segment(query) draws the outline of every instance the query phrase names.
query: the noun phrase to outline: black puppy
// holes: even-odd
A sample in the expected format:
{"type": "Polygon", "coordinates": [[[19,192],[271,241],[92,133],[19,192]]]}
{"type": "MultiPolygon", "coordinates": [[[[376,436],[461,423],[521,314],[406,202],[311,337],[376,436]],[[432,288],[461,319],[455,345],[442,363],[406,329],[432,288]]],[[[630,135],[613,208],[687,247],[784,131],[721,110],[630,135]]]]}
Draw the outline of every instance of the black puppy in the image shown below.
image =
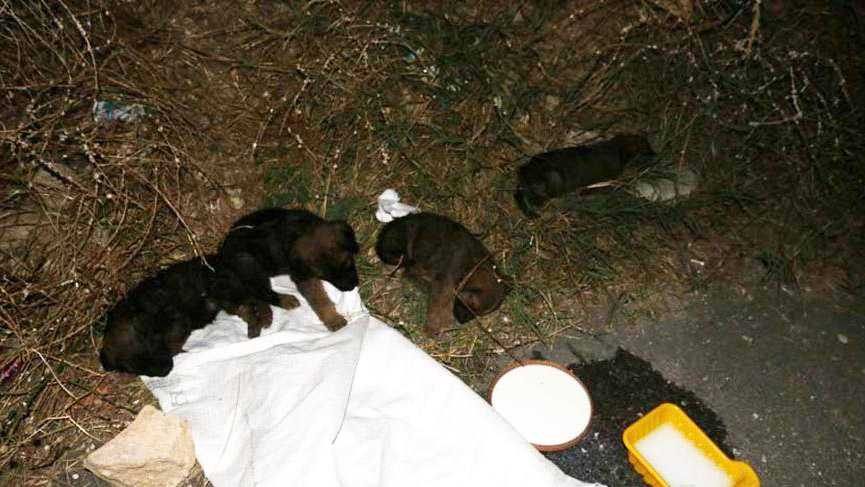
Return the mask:
{"type": "Polygon", "coordinates": [[[499,307],[510,289],[508,279],[496,272],[492,257],[483,244],[462,225],[446,217],[430,213],[417,213],[393,220],[384,226],[379,235],[376,245],[377,256],[386,264],[403,266],[406,276],[428,290],[430,295],[424,332],[431,336],[437,336],[456,319],[460,323],[466,323],[478,316],[490,313],[499,307]]]}
{"type": "Polygon", "coordinates": [[[106,316],[107,323],[99,360],[106,371],[116,371],[151,376],[166,376],[173,367],[172,357],[183,351],[183,345],[193,330],[202,328],[213,320],[221,308],[246,320],[249,338],[258,336],[262,328],[270,325],[272,318],[271,305],[292,309],[299,304],[295,297],[261,292],[249,286],[249,281],[260,272],[249,255],[238,254],[230,261],[214,255],[206,256],[207,264],[198,259],[173,264],[137,285],[106,316]]]}
{"type": "Polygon", "coordinates": [[[518,169],[518,181],[515,196],[517,205],[526,216],[533,218],[538,216],[535,210],[551,199],[594,184],[617,178],[622,174],[626,166],[636,159],[655,155],[646,137],[635,135],[618,135],[609,140],[590,145],[559,149],[536,155],[528,162],[518,169]]]}
{"type": "Polygon", "coordinates": [[[201,328],[212,321],[220,307],[208,294],[214,273],[199,260],[195,259],[172,265],[147,279],[131,290],[125,298],[106,314],[107,324],[99,360],[106,371],[116,371],[151,376],[166,376],[172,368],[172,357],[182,351],[183,345],[193,330],[201,328]]]}
{"type": "Polygon", "coordinates": [[[326,280],[342,291],[353,290],[359,283],[354,259],[359,250],[353,229],[344,221],[327,221],[306,210],[271,208],[254,212],[240,219],[235,223],[222,243],[219,251],[221,258],[229,262],[235,262],[240,255],[246,260],[251,259],[258,270],[258,276],[248,275],[245,284],[253,294],[263,296],[271,292],[269,277],[288,274],[321,320],[331,330],[337,330],[345,325],[346,321],[336,310],[322,286],[322,280],[326,280]]]}
{"type": "Polygon", "coordinates": [[[261,265],[257,258],[245,252],[239,252],[228,255],[217,254],[212,265],[215,272],[208,294],[227,312],[241,317],[247,324],[247,334],[250,339],[260,336],[261,330],[270,326],[273,318],[270,305],[276,306],[289,310],[299,306],[299,302],[293,295],[281,295],[271,290],[269,279],[261,277],[268,273],[261,265]]]}

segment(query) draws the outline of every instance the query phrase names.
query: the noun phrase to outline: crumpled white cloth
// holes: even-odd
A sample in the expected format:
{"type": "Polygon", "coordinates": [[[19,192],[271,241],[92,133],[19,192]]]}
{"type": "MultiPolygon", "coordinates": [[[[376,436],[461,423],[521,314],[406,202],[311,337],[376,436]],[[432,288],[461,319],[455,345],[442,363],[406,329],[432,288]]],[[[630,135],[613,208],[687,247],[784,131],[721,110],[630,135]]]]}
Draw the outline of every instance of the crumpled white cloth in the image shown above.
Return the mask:
{"type": "Polygon", "coordinates": [[[397,192],[392,189],[386,189],[378,198],[378,208],[375,215],[378,220],[383,223],[387,223],[396,218],[402,217],[412,213],[416,213],[420,211],[417,207],[411,206],[400,202],[400,198],[397,192]]]}
{"type": "Polygon", "coordinates": [[[244,321],[221,312],[212,324],[193,333],[186,345],[187,353],[176,355],[172,372],[165,378],[141,377],[158,400],[164,412],[187,419],[197,456],[207,478],[216,486],[401,487],[465,486],[470,487],[576,487],[589,485],[567,476],[535,450],[476,393],[415,345],[366,311],[356,290],[342,293],[326,283],[327,292],[350,323],[336,333],[327,331],[287,276],[272,279],[274,291],[296,295],[302,306],[290,311],[274,308],[274,323],[256,339],[248,340],[244,321]]]}

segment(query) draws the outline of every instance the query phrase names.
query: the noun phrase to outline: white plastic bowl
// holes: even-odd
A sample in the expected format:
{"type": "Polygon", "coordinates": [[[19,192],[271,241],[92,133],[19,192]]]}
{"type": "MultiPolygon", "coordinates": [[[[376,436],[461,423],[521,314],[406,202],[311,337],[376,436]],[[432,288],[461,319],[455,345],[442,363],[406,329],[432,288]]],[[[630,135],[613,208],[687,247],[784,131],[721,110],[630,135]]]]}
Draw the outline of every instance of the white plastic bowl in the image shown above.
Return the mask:
{"type": "Polygon", "coordinates": [[[493,408],[506,420],[528,441],[541,451],[557,451],[567,449],[578,442],[589,426],[593,409],[591,400],[585,385],[566,368],[554,362],[542,360],[528,360],[509,366],[499,375],[490,388],[489,400],[493,408]]]}

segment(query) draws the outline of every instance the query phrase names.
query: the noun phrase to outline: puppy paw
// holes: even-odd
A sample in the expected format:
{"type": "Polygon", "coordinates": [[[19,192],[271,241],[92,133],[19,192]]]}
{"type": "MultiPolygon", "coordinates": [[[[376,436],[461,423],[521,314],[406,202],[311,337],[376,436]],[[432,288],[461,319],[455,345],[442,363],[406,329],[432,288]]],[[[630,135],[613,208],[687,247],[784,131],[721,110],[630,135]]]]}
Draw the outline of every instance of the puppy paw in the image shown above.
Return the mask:
{"type": "Polygon", "coordinates": [[[299,307],[300,303],[298,299],[293,295],[288,294],[286,295],[279,295],[279,306],[286,310],[290,310],[299,307]]]}
{"type": "Polygon", "coordinates": [[[348,323],[343,316],[337,314],[328,317],[323,320],[326,327],[331,331],[336,331],[344,327],[348,323]]]}
{"type": "Polygon", "coordinates": [[[423,333],[428,337],[434,339],[440,339],[443,334],[443,329],[436,326],[431,326],[429,323],[422,328],[423,333]]]}
{"type": "Polygon", "coordinates": [[[430,338],[437,339],[441,339],[445,331],[453,325],[453,321],[449,319],[430,319],[423,328],[423,333],[430,338]]]}
{"type": "Polygon", "coordinates": [[[264,303],[257,303],[255,304],[243,305],[238,307],[236,314],[244,320],[248,324],[247,338],[255,338],[260,336],[262,329],[270,326],[273,318],[270,306],[264,303]]]}
{"type": "Polygon", "coordinates": [[[259,337],[261,333],[262,327],[254,326],[250,324],[249,323],[248,328],[247,335],[249,339],[251,339],[259,337]]]}
{"type": "Polygon", "coordinates": [[[440,338],[445,330],[453,326],[453,317],[450,309],[443,309],[439,307],[432,307],[428,310],[427,321],[423,329],[424,334],[431,338],[440,338]]]}

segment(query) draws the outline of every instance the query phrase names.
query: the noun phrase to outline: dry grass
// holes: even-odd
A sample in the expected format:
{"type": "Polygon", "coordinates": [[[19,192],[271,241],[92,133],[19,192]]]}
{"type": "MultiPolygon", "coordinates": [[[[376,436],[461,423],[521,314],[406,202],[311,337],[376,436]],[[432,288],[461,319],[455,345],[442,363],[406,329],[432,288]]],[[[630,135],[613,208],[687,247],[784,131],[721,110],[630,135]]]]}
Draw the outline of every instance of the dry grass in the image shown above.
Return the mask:
{"type": "Polygon", "coordinates": [[[729,276],[741,258],[759,258],[771,279],[783,284],[808,282],[810,268],[852,293],[862,290],[862,142],[855,127],[862,127],[861,58],[833,53],[861,52],[861,27],[816,4],[789,5],[781,17],[764,12],[755,32],[751,10],[720,1],[702,1],[690,29],[650,3],[621,1],[571,2],[392,3],[280,2],[199,4],[148,2],[0,2],[0,139],[0,374],[0,480],[15,484],[78,483],[84,453],[112,437],[150,397],[138,381],[124,382],[100,371],[97,360],[101,314],[130,287],[162,264],[212,249],[229,223],[241,213],[265,204],[298,205],[352,222],[365,249],[359,263],[367,305],[468,380],[506,347],[622,325],[634,314],[662,311],[673,289],[687,289],[729,276]],[[473,327],[455,331],[443,342],[426,342],[419,333],[424,304],[420,294],[380,266],[371,248],[379,225],[373,218],[374,198],[386,187],[396,188],[409,203],[457,218],[480,235],[518,285],[501,312],[481,322],[497,340],[473,327]],[[527,154],[623,130],[647,132],[667,164],[692,166],[704,175],[700,193],[675,205],[654,204],[619,193],[563,201],[537,221],[525,221],[511,202],[513,169],[527,154]],[[97,122],[91,113],[95,101],[143,106],[147,114],[135,122],[97,122]]]}

